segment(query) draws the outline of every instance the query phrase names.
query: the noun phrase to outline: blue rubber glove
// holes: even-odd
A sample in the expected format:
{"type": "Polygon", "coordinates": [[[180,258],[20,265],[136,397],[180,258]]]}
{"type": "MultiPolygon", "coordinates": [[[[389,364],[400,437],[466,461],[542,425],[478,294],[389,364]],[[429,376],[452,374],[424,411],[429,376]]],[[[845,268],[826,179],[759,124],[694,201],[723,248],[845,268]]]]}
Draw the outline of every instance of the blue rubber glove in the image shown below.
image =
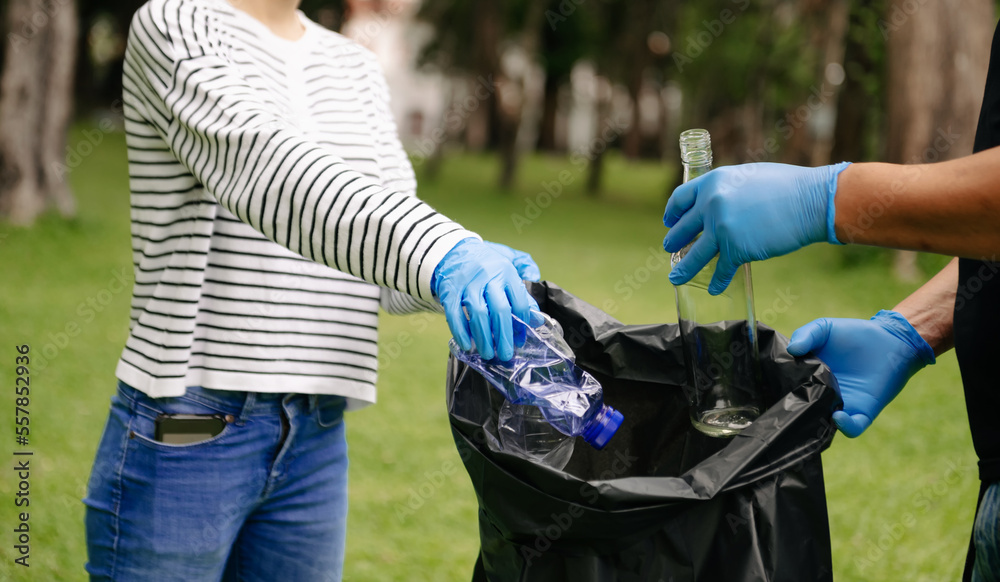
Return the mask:
{"type": "Polygon", "coordinates": [[[442,304],[449,327],[459,347],[467,351],[476,348],[484,359],[489,360],[498,357],[505,362],[512,358],[515,343],[512,314],[527,322],[531,309],[537,309],[537,304],[527,291],[513,262],[488,244],[471,238],[460,242],[445,255],[435,269],[431,282],[432,291],[442,304]]]}
{"type": "Polygon", "coordinates": [[[485,243],[512,262],[522,280],[537,282],[541,280],[540,270],[537,264],[535,263],[530,254],[514,249],[499,243],[484,241],[485,243]]]}
{"type": "Polygon", "coordinates": [[[798,356],[811,352],[829,366],[837,379],[844,404],[844,409],[834,412],[833,421],[847,437],[857,437],[868,428],[876,417],[898,394],[913,375],[925,366],[936,362],[933,350],[902,315],[893,311],[882,310],[869,320],[820,318],[794,331],[787,349],[790,354],[798,356]]]}
{"type": "Polygon", "coordinates": [[[850,164],[845,162],[837,165],[812,168],[770,163],[758,163],[718,168],[675,189],[666,206],[663,223],[671,229],[664,239],[664,249],[669,252],[680,251],[701,232],[701,236],[668,276],[675,286],[688,282],[718,253],[719,261],[708,290],[713,296],[723,293],[741,264],[786,254],[813,243],[825,241],[840,245],[834,233],[834,198],[839,173],[850,164]]]}

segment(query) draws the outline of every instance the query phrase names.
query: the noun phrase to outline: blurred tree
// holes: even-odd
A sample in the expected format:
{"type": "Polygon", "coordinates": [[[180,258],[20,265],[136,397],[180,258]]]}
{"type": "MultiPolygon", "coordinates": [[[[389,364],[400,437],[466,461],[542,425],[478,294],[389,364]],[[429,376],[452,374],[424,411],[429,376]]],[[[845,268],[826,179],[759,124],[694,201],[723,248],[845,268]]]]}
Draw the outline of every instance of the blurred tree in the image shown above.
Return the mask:
{"type": "Polygon", "coordinates": [[[838,101],[834,141],[829,161],[868,161],[884,159],[885,133],[885,99],[884,90],[886,63],[886,40],[882,35],[878,24],[885,12],[886,0],[854,0],[850,3],[849,22],[845,37],[844,64],[845,78],[838,101]]]}
{"type": "MultiPolygon", "coordinates": [[[[75,214],[75,202],[65,178],[72,166],[67,160],[66,134],[74,112],[88,112],[95,108],[120,112],[122,62],[125,40],[133,13],[147,0],[2,0],[0,7],[4,11],[7,43],[0,50],[3,66],[0,76],[0,215],[17,224],[29,224],[48,207],[53,206],[65,217],[75,214]],[[117,44],[106,63],[93,58],[94,33],[99,22],[108,25],[109,41],[117,44]]],[[[345,0],[302,0],[301,9],[323,25],[336,30],[344,20],[345,0]]]]}
{"type": "Polygon", "coordinates": [[[569,82],[572,69],[580,59],[594,52],[595,47],[599,46],[603,30],[603,25],[596,10],[578,10],[575,4],[566,5],[563,0],[548,0],[541,36],[541,47],[539,56],[545,75],[542,115],[539,129],[537,149],[541,151],[556,151],[556,123],[559,106],[559,91],[569,82]],[[573,12],[566,14],[568,6],[572,6],[573,12]]]}
{"type": "MultiPolygon", "coordinates": [[[[558,96],[575,64],[584,57],[594,62],[600,75],[626,87],[635,103],[655,57],[648,44],[650,33],[668,31],[676,3],[659,0],[593,0],[586,2],[563,0],[532,2],[525,0],[424,0],[419,17],[435,26],[437,33],[422,55],[422,63],[494,80],[497,90],[487,99],[490,116],[488,145],[500,151],[502,163],[500,186],[509,185],[513,179],[517,160],[516,142],[524,100],[522,90],[502,66],[504,52],[514,46],[531,61],[540,63],[545,73],[544,94],[538,140],[539,150],[555,150],[555,121],[559,104],[558,96]]],[[[590,166],[586,189],[591,192],[599,191],[603,155],[610,144],[596,139],[593,151],[589,152],[590,166]]],[[[630,157],[638,157],[641,134],[638,107],[633,107],[633,119],[625,139],[630,157]]],[[[598,129],[606,126],[611,106],[609,94],[598,99],[598,129]]]]}
{"type": "Polygon", "coordinates": [[[811,125],[810,131],[800,133],[808,138],[802,157],[804,162],[813,166],[830,164],[830,155],[834,141],[836,112],[845,78],[844,67],[846,32],[849,24],[850,0],[811,0],[804,3],[809,23],[809,43],[817,55],[814,75],[817,80],[813,86],[819,88],[819,106],[814,108],[815,91],[807,98],[804,104],[816,118],[811,125]]]}
{"type": "Polygon", "coordinates": [[[0,79],[0,214],[15,224],[28,225],[48,207],[53,206],[65,217],[75,215],[75,201],[66,180],[66,134],[72,116],[73,80],[79,24],[75,0],[37,2],[30,0],[7,0],[5,25],[7,42],[0,79]]]}
{"type": "Polygon", "coordinates": [[[501,156],[501,170],[498,181],[501,188],[507,189],[515,179],[518,158],[517,136],[524,104],[523,78],[511,74],[502,66],[504,50],[514,45],[520,49],[529,63],[536,61],[541,40],[541,29],[546,3],[527,0],[423,0],[417,17],[431,25],[437,30],[432,40],[423,50],[419,60],[422,65],[433,65],[447,71],[469,75],[484,80],[491,88],[484,100],[489,118],[488,145],[498,150],[501,156]]]}
{"type": "MultiPolygon", "coordinates": [[[[845,79],[838,99],[834,141],[830,156],[830,162],[851,161],[884,161],[886,137],[886,97],[884,92],[886,72],[886,41],[878,25],[886,12],[887,0],[851,0],[848,29],[845,36],[844,63],[845,79]]],[[[875,247],[847,245],[837,255],[843,267],[852,267],[867,263],[889,264],[892,251],[875,247]]]]}
{"type": "Polygon", "coordinates": [[[631,99],[632,107],[631,122],[622,142],[623,153],[630,159],[637,159],[640,154],[642,132],[639,103],[641,90],[648,79],[647,73],[655,63],[655,56],[649,45],[649,38],[653,33],[673,30],[677,2],[660,0],[624,0],[605,4],[605,13],[613,11],[622,15],[619,25],[621,29],[619,34],[606,38],[605,47],[611,47],[610,51],[603,51],[598,62],[603,63],[602,73],[625,86],[631,99]]]}
{"type": "MultiPolygon", "coordinates": [[[[927,163],[957,158],[971,154],[988,64],[992,28],[995,21],[991,0],[944,0],[920,4],[902,0],[891,0],[879,27],[888,44],[888,75],[887,86],[888,124],[887,161],[893,163],[927,163]]],[[[897,276],[910,280],[918,279],[915,253],[897,253],[894,263],[897,276]]]]}
{"type": "MultiPolygon", "coordinates": [[[[79,56],[75,78],[75,104],[79,112],[87,112],[96,109],[117,109],[116,104],[121,99],[124,46],[133,14],[147,0],[79,0],[80,33],[78,37],[77,49],[79,56]],[[120,44],[115,57],[105,62],[98,62],[93,58],[94,34],[99,24],[107,24],[110,28],[108,34],[120,44]]],[[[344,0],[302,0],[300,9],[312,19],[336,31],[343,22],[346,8],[344,0]]],[[[58,2],[62,0],[48,0],[58,2]]]]}
{"type": "Polygon", "coordinates": [[[715,158],[719,164],[780,158],[784,151],[797,149],[796,140],[804,138],[813,112],[806,104],[819,90],[817,75],[822,52],[810,36],[811,27],[799,24],[801,19],[815,19],[806,10],[815,11],[811,4],[788,0],[707,0],[703,2],[686,4],[679,14],[678,34],[674,35],[671,76],[679,83],[684,95],[684,127],[705,127],[712,133],[715,158]]]}
{"type": "Polygon", "coordinates": [[[122,66],[124,54],[124,46],[132,16],[146,0],[79,0],[79,22],[80,30],[77,43],[78,61],[75,77],[75,102],[77,110],[82,113],[96,109],[120,109],[115,105],[120,102],[122,91],[122,66]],[[95,28],[102,20],[107,27],[108,40],[117,44],[107,61],[94,60],[95,28]]]}
{"type": "MultiPolygon", "coordinates": [[[[655,33],[674,32],[678,2],[659,0],[605,0],[601,2],[588,4],[584,7],[595,12],[597,21],[601,23],[600,34],[590,44],[586,56],[596,63],[598,72],[612,82],[625,86],[631,99],[631,120],[622,141],[625,155],[631,159],[639,157],[641,137],[639,98],[647,73],[654,64],[655,56],[649,46],[650,35],[655,33]]],[[[590,161],[586,189],[592,196],[600,193],[605,153],[611,144],[595,139],[593,151],[589,155],[590,161]]],[[[599,98],[598,109],[598,134],[609,122],[611,103],[599,98]]]]}

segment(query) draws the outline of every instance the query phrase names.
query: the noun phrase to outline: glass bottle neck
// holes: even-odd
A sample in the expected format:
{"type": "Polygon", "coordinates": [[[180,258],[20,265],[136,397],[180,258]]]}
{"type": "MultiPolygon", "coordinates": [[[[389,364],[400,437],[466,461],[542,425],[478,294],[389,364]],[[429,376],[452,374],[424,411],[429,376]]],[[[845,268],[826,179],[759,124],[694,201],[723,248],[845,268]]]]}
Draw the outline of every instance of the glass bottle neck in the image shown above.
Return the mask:
{"type": "Polygon", "coordinates": [[[693,164],[683,163],[683,182],[687,182],[691,180],[707,173],[712,169],[712,164],[710,159],[708,162],[693,164]]]}
{"type": "Polygon", "coordinates": [[[687,130],[681,133],[679,139],[679,144],[683,169],[683,181],[685,182],[698,177],[710,171],[712,166],[711,139],[708,130],[695,128],[687,130]]]}

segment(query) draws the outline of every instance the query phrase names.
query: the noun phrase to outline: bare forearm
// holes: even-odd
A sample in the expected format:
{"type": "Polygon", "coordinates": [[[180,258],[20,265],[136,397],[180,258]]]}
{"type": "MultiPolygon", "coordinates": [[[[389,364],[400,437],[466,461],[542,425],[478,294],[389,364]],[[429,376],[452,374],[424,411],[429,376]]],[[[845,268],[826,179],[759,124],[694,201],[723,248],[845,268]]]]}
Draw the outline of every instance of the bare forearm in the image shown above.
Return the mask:
{"type": "Polygon", "coordinates": [[[933,349],[936,356],[953,348],[953,317],[958,279],[958,259],[953,259],[946,267],[920,288],[897,305],[893,310],[902,314],[933,349]]]}
{"type": "Polygon", "coordinates": [[[835,200],[836,234],[839,241],[902,249],[926,251],[976,259],[988,258],[1000,253],[1000,147],[963,158],[935,164],[905,165],[874,163],[853,164],[840,174],[835,200]]]}

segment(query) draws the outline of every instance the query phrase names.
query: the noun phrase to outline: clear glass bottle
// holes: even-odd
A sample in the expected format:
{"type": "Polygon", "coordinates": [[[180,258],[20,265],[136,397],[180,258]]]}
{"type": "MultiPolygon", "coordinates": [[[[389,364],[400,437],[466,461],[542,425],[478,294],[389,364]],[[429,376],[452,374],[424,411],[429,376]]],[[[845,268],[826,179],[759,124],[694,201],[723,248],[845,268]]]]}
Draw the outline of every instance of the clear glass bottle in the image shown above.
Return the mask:
{"type": "MultiPolygon", "coordinates": [[[[674,287],[688,378],[687,395],[691,408],[692,423],[700,431],[710,436],[727,437],[739,433],[757,418],[763,410],[761,398],[757,334],[750,265],[746,264],[741,267],[726,290],[718,296],[710,296],[707,290],[718,261],[714,258],[689,283],[674,287]]],[[[690,129],[679,135],[685,182],[707,173],[713,167],[710,135],[705,129],[690,129]]],[[[677,264],[691,249],[690,244],[671,256],[671,267],[677,264]]]]}

